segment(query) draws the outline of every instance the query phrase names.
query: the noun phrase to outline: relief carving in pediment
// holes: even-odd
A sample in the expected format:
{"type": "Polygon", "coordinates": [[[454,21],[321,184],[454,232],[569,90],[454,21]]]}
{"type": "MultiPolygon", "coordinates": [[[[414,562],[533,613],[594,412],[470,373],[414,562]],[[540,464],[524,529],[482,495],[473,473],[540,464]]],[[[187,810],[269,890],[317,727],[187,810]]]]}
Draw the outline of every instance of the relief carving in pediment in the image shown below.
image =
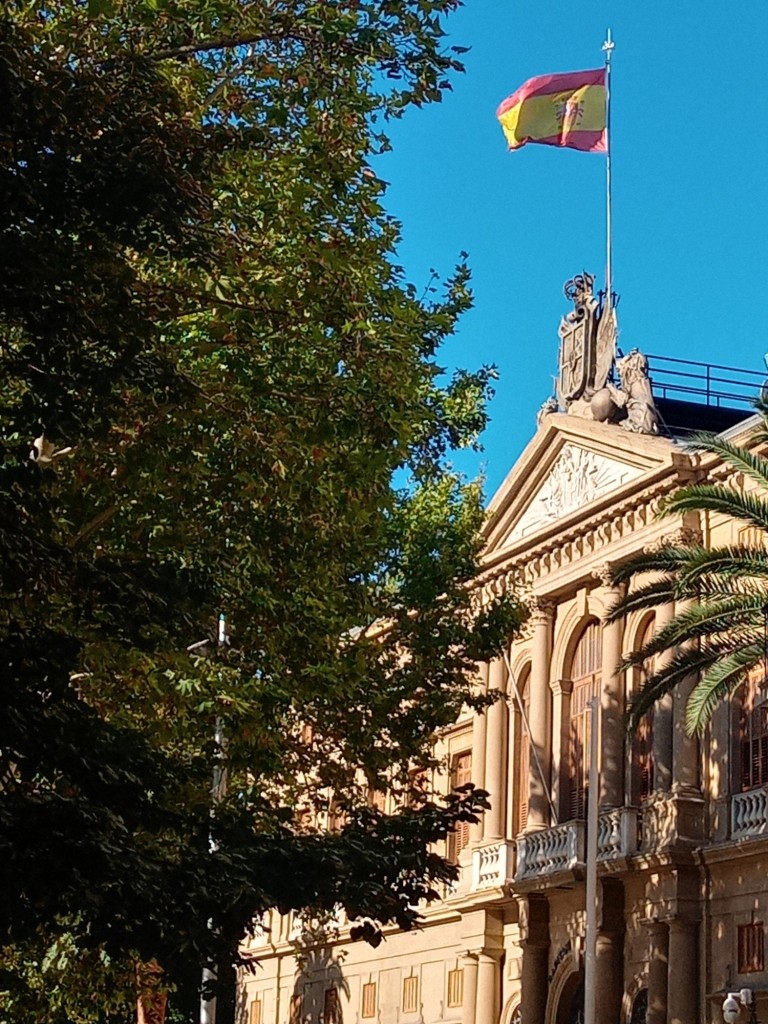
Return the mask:
{"type": "Polygon", "coordinates": [[[642,470],[572,444],[566,443],[557,457],[541,487],[506,538],[506,545],[542,529],[608,493],[639,474],[642,470]]]}

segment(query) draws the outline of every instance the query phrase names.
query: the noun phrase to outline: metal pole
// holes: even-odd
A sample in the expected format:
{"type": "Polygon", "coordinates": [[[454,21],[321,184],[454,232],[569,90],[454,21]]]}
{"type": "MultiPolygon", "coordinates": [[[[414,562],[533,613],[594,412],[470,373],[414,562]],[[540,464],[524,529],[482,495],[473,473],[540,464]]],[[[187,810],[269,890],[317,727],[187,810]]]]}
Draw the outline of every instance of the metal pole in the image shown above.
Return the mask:
{"type": "Polygon", "coordinates": [[[558,814],[547,783],[536,748],[532,740],[528,718],[507,653],[505,650],[502,656],[507,668],[509,677],[513,690],[515,698],[524,726],[525,732],[528,738],[531,753],[535,762],[537,771],[548,800],[552,817],[552,825],[558,824],[558,814]]]}
{"type": "MultiPolygon", "coordinates": [[[[227,783],[227,774],[224,751],[224,739],[223,722],[217,715],[215,722],[215,744],[216,748],[211,795],[211,818],[215,815],[216,805],[222,801],[226,793],[227,783]]],[[[200,1011],[200,1024],[216,1024],[216,1000],[215,996],[209,1000],[201,996],[200,1011]]],[[[219,615],[217,631],[217,645],[220,649],[228,643],[228,639],[225,614],[219,615]]],[[[205,966],[202,973],[202,985],[216,981],[216,972],[205,966]]],[[[216,843],[211,835],[210,842],[211,853],[216,851],[216,843]]],[[[212,922],[209,922],[209,928],[212,928],[212,922]]]]}
{"type": "Polygon", "coordinates": [[[612,309],[613,301],[612,252],[612,194],[611,171],[611,61],[614,45],[610,28],[608,28],[605,42],[601,45],[605,55],[606,125],[606,264],[605,277],[606,295],[605,306],[608,311],[612,309]]]}
{"type": "Polygon", "coordinates": [[[599,809],[599,782],[598,759],[601,726],[599,697],[595,696],[590,699],[588,703],[590,710],[590,750],[586,862],[585,952],[585,964],[584,983],[585,1003],[584,1024],[596,1024],[596,993],[595,984],[597,933],[598,927],[597,869],[599,809]]]}

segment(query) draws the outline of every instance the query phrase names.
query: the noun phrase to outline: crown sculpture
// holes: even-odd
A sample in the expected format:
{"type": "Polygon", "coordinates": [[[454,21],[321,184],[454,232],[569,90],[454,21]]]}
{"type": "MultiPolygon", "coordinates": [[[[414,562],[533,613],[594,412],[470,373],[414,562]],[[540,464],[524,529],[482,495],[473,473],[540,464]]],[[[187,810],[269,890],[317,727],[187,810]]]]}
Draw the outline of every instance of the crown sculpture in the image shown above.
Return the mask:
{"type": "Polygon", "coordinates": [[[650,434],[658,434],[660,419],[654,401],[646,356],[635,348],[620,359],[616,354],[617,323],[615,306],[600,301],[593,293],[594,277],[585,271],[565,283],[564,295],[574,303],[574,310],[563,316],[559,329],[560,340],[559,374],[556,384],[556,398],[549,398],[540,409],[539,419],[551,412],[563,412],[602,422],[615,423],[627,430],[650,434]]]}

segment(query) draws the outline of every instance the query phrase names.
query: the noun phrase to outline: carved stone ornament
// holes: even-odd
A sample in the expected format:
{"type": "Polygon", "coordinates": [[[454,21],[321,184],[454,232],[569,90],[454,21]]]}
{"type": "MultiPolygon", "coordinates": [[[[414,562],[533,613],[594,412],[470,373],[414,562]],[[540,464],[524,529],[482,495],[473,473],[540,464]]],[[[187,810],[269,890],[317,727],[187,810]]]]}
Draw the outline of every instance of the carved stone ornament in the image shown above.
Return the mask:
{"type": "Polygon", "coordinates": [[[559,374],[557,388],[559,403],[566,409],[574,401],[584,396],[590,385],[593,371],[598,309],[598,302],[593,293],[594,277],[585,271],[567,282],[564,288],[565,297],[574,302],[574,310],[563,317],[559,330],[560,337],[559,374]]]}
{"type": "Polygon", "coordinates": [[[567,442],[557,457],[541,487],[508,536],[506,542],[511,542],[543,528],[615,489],[626,481],[639,475],[642,470],[567,442]]]}
{"type": "MultiPolygon", "coordinates": [[[[615,305],[601,304],[593,293],[594,277],[585,271],[567,282],[564,288],[565,296],[574,303],[574,310],[562,318],[559,330],[560,339],[559,372],[556,388],[558,407],[563,411],[589,419],[621,425],[623,429],[640,433],[655,434],[659,432],[660,417],[654,402],[647,358],[636,348],[620,360],[615,358],[618,329],[615,305]]],[[[539,426],[544,415],[553,410],[549,401],[543,405],[536,419],[539,426]]]]}

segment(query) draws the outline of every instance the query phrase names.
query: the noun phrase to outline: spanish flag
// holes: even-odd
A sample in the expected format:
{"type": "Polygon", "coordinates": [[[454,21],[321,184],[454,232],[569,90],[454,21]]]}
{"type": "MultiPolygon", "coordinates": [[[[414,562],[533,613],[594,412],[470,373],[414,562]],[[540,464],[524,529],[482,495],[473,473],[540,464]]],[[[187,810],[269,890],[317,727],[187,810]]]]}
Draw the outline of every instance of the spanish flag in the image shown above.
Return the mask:
{"type": "Polygon", "coordinates": [[[517,149],[530,142],[576,149],[589,152],[607,152],[607,116],[606,69],[601,69],[538,76],[527,81],[499,106],[497,114],[511,151],[517,149]]]}

